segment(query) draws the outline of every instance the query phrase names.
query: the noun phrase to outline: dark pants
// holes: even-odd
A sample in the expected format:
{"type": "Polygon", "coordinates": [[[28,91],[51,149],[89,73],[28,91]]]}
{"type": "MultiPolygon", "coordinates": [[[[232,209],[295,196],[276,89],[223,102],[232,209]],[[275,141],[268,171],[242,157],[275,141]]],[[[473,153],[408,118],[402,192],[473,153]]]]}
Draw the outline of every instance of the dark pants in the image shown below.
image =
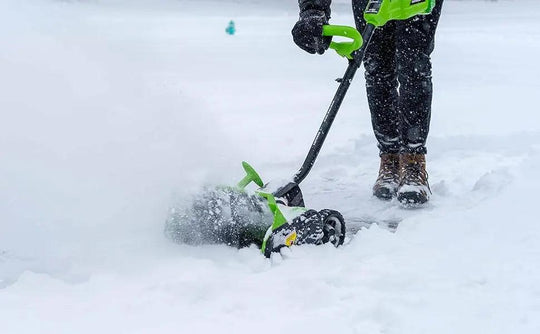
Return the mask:
{"type": "MultiPolygon", "coordinates": [[[[431,114],[432,92],[431,62],[430,55],[434,48],[434,38],[441,11],[443,0],[436,0],[436,5],[431,15],[417,16],[405,21],[391,21],[381,28],[377,28],[364,57],[364,62],[367,92],[373,127],[381,153],[397,153],[402,152],[426,154],[426,141],[429,130],[431,114]]],[[[353,0],[353,10],[358,31],[363,31],[365,24],[362,16],[368,0],[353,0]]]]}

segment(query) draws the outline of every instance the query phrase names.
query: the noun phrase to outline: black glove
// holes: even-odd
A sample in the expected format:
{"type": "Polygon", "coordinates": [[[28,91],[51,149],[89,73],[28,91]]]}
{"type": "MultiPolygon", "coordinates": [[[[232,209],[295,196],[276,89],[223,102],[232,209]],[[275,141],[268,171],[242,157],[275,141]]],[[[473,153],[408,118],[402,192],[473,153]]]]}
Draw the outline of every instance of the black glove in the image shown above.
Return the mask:
{"type": "Polygon", "coordinates": [[[323,54],[328,48],[333,37],[327,36],[322,36],[323,29],[323,25],[328,24],[328,18],[324,10],[308,9],[300,13],[300,18],[293,28],[292,33],[294,42],[301,48],[307,52],[313,54],[323,54]]]}

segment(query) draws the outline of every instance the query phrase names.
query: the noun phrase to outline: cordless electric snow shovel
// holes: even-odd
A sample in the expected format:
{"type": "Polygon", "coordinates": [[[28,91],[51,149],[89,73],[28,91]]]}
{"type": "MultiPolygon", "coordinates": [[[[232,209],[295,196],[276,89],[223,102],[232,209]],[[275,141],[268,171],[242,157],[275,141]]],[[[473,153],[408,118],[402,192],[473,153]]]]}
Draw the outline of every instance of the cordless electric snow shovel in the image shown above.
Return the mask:
{"type": "Polygon", "coordinates": [[[241,247],[257,243],[265,256],[269,257],[271,253],[292,245],[333,243],[336,247],[343,243],[345,236],[345,221],[339,212],[327,209],[318,211],[306,208],[299,185],[306,177],[312,168],[353,79],[362,62],[367,47],[376,28],[384,25],[391,20],[406,20],[416,15],[429,14],[435,5],[435,0],[370,0],[364,12],[364,18],[367,24],[362,34],[353,27],[329,25],[323,26],[323,35],[349,38],[353,41],[341,42],[331,42],[330,48],[335,50],[339,55],[348,59],[349,64],[343,77],[337,80],[340,84],[306,157],[301,167],[291,181],[276,188],[269,184],[265,184],[255,170],[246,162],[242,162],[246,175],[235,187],[220,187],[209,190],[195,199],[191,207],[185,210],[173,209],[166,225],[166,234],[175,241],[192,244],[209,243],[221,243],[241,247]],[[247,193],[246,187],[252,182],[260,187],[253,196],[247,193]]]}

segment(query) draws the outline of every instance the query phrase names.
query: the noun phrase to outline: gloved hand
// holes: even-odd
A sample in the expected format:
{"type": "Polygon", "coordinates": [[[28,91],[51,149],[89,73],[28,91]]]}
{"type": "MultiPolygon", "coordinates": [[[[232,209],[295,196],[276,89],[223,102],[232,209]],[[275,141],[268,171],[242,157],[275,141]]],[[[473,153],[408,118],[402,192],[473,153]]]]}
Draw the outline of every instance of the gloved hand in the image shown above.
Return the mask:
{"type": "Polygon", "coordinates": [[[323,54],[328,48],[333,37],[327,36],[322,36],[323,29],[323,25],[328,24],[328,18],[324,10],[308,9],[300,13],[300,18],[293,28],[292,33],[294,42],[301,48],[307,52],[313,54],[323,54]]]}

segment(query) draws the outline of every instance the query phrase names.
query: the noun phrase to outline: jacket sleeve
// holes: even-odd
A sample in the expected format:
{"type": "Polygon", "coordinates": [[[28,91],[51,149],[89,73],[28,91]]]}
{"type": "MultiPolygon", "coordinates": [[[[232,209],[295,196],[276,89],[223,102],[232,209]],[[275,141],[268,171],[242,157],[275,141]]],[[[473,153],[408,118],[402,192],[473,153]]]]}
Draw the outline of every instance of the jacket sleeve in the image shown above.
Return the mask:
{"type": "Polygon", "coordinates": [[[300,12],[304,12],[304,11],[312,9],[315,10],[321,10],[325,12],[326,16],[328,19],[330,18],[331,10],[330,11],[331,0],[298,0],[300,9],[300,12]]]}

